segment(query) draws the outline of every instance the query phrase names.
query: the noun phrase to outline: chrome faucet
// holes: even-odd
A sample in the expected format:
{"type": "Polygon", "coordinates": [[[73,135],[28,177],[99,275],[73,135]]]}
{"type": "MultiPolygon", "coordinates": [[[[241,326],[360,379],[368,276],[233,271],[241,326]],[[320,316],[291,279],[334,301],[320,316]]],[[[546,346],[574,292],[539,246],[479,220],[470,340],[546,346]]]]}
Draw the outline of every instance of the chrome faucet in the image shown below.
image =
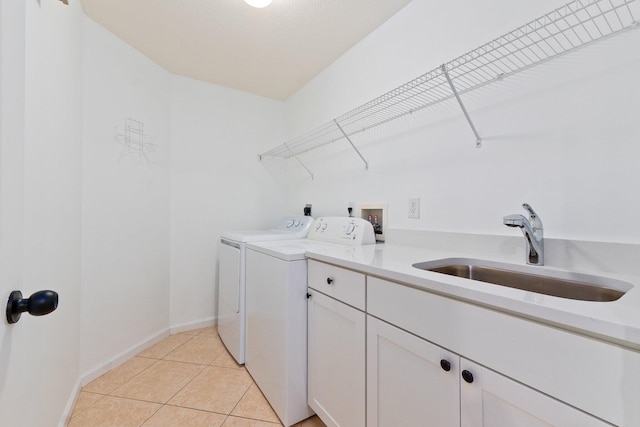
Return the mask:
{"type": "Polygon", "coordinates": [[[536,265],[544,265],[544,259],[543,226],[541,220],[529,204],[523,203],[523,208],[529,212],[529,220],[522,215],[516,214],[508,215],[503,218],[503,222],[506,226],[513,227],[519,227],[524,235],[526,242],[527,264],[536,265]]]}

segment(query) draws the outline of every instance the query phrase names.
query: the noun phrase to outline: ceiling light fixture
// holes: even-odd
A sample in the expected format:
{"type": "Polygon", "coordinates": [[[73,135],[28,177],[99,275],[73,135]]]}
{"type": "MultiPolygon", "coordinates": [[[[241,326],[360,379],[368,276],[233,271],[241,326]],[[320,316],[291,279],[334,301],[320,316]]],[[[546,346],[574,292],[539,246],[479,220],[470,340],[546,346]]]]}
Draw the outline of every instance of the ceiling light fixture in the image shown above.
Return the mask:
{"type": "Polygon", "coordinates": [[[245,0],[246,3],[253,7],[258,8],[263,8],[271,4],[272,0],[245,0]]]}

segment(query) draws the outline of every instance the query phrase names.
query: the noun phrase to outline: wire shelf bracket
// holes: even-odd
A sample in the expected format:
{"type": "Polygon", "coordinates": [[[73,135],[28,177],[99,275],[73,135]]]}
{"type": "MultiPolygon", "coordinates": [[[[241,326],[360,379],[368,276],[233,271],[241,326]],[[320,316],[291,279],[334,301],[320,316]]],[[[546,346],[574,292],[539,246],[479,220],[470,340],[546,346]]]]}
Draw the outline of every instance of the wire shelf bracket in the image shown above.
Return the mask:
{"type": "MultiPolygon", "coordinates": [[[[310,176],[313,181],[314,177],[314,176],[310,169],[301,161],[298,155],[291,150],[289,148],[286,144],[282,144],[288,149],[290,153],[290,157],[294,157],[297,162],[301,165],[301,167],[305,169],[310,176]]],[[[262,154],[260,155],[259,156],[259,160],[262,160],[263,154],[262,154]]]]}
{"type": "Polygon", "coordinates": [[[466,109],[464,104],[451,78],[450,77],[445,64],[441,64],[441,69],[446,78],[451,90],[457,101],[464,115],[474,134],[476,138],[476,148],[480,148],[482,140],[467,110],[466,109]]]}
{"type": "Polygon", "coordinates": [[[339,130],[343,134],[345,138],[349,143],[353,149],[358,155],[364,163],[365,165],[365,170],[369,170],[369,165],[368,163],[361,153],[356,147],[352,141],[349,136],[343,129],[337,121],[338,120],[334,120],[334,122],[339,130]]]}
{"type": "Polygon", "coordinates": [[[300,159],[298,155],[293,152],[291,152],[293,157],[294,157],[299,164],[308,172],[312,180],[314,179],[314,175],[313,174],[310,170],[300,159]]]}
{"type": "Polygon", "coordinates": [[[476,137],[476,146],[480,148],[482,141],[461,99],[461,95],[535,66],[630,29],[638,29],[640,14],[640,0],[574,0],[438,67],[302,135],[261,154],[260,159],[265,157],[296,158],[301,163],[298,155],[346,138],[368,168],[368,164],[351,140],[353,135],[449,100],[456,99],[476,137]]]}

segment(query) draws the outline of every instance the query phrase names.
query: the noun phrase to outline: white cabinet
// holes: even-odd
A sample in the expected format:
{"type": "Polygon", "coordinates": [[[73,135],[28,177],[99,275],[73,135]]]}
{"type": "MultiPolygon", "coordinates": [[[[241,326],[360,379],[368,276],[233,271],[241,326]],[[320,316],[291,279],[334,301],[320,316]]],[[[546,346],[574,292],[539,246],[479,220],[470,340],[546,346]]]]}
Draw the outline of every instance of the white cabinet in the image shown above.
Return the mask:
{"type": "Polygon", "coordinates": [[[364,306],[364,275],[350,271],[310,261],[309,266],[308,319],[308,404],[329,427],[365,427],[365,313],[340,301],[314,289],[319,289],[336,297],[344,296],[352,304],[364,306]]]}
{"type": "Polygon", "coordinates": [[[560,426],[564,427],[637,426],[640,412],[634,403],[640,399],[640,390],[633,374],[640,371],[640,353],[574,333],[371,276],[310,260],[309,270],[309,322],[309,404],[328,426],[361,427],[386,427],[422,425],[468,427],[521,427],[560,426]],[[333,297],[317,292],[319,287],[333,297]]]}
{"type": "MultiPolygon", "coordinates": [[[[636,384],[640,369],[640,352],[539,323],[374,277],[367,277],[367,313],[455,353],[484,367],[482,372],[497,372],[513,384],[523,384],[530,392],[552,397],[554,401],[568,409],[573,408],[596,417],[583,425],[598,425],[597,418],[617,426],[640,426],[640,406],[633,403],[640,401],[640,387],[636,384]]],[[[498,392],[489,385],[488,390],[481,393],[485,402],[497,395],[502,402],[509,402],[516,392],[498,392]]],[[[537,406],[523,411],[538,415],[537,406]]],[[[485,408],[474,413],[489,414],[493,409],[485,408]]],[[[543,413],[551,410],[540,406],[542,412],[538,418],[545,420],[543,413]]],[[[461,364],[461,369],[483,376],[461,364]]],[[[568,420],[551,425],[572,425],[568,420]]],[[[483,424],[462,422],[464,426],[483,424]]],[[[507,403],[517,408],[518,402],[507,403]]]]}
{"type": "Polygon", "coordinates": [[[535,427],[552,426],[575,427],[603,427],[609,425],[572,407],[426,341],[371,316],[367,316],[367,427],[385,427],[430,425],[442,427],[535,427]]]}
{"type": "Polygon", "coordinates": [[[376,427],[419,426],[424,425],[446,427],[460,427],[459,360],[458,356],[426,341],[379,320],[371,316],[367,316],[367,427],[376,427]]]}
{"type": "Polygon", "coordinates": [[[494,427],[538,427],[551,426],[574,427],[604,427],[610,425],[576,409],[475,363],[461,358],[461,380],[460,384],[461,406],[461,427],[475,427],[479,426],[494,427]]]}

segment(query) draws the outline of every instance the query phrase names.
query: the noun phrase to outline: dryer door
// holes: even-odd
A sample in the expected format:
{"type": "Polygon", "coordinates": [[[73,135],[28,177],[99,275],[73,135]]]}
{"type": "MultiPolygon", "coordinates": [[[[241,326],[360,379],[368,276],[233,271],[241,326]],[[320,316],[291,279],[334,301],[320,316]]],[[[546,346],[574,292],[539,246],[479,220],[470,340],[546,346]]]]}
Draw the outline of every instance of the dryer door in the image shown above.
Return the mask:
{"type": "Polygon", "coordinates": [[[241,310],[241,302],[242,292],[241,282],[242,262],[240,244],[222,239],[219,248],[219,284],[218,307],[218,331],[222,340],[229,351],[239,363],[244,363],[244,327],[241,310]]]}
{"type": "MultiPolygon", "coordinates": [[[[220,290],[219,301],[223,303],[224,309],[230,313],[239,313],[240,305],[240,269],[241,265],[240,250],[240,245],[226,240],[221,240],[219,255],[220,256],[219,275],[219,282],[220,290]]],[[[223,313],[219,313],[220,318],[223,313]]]]}

